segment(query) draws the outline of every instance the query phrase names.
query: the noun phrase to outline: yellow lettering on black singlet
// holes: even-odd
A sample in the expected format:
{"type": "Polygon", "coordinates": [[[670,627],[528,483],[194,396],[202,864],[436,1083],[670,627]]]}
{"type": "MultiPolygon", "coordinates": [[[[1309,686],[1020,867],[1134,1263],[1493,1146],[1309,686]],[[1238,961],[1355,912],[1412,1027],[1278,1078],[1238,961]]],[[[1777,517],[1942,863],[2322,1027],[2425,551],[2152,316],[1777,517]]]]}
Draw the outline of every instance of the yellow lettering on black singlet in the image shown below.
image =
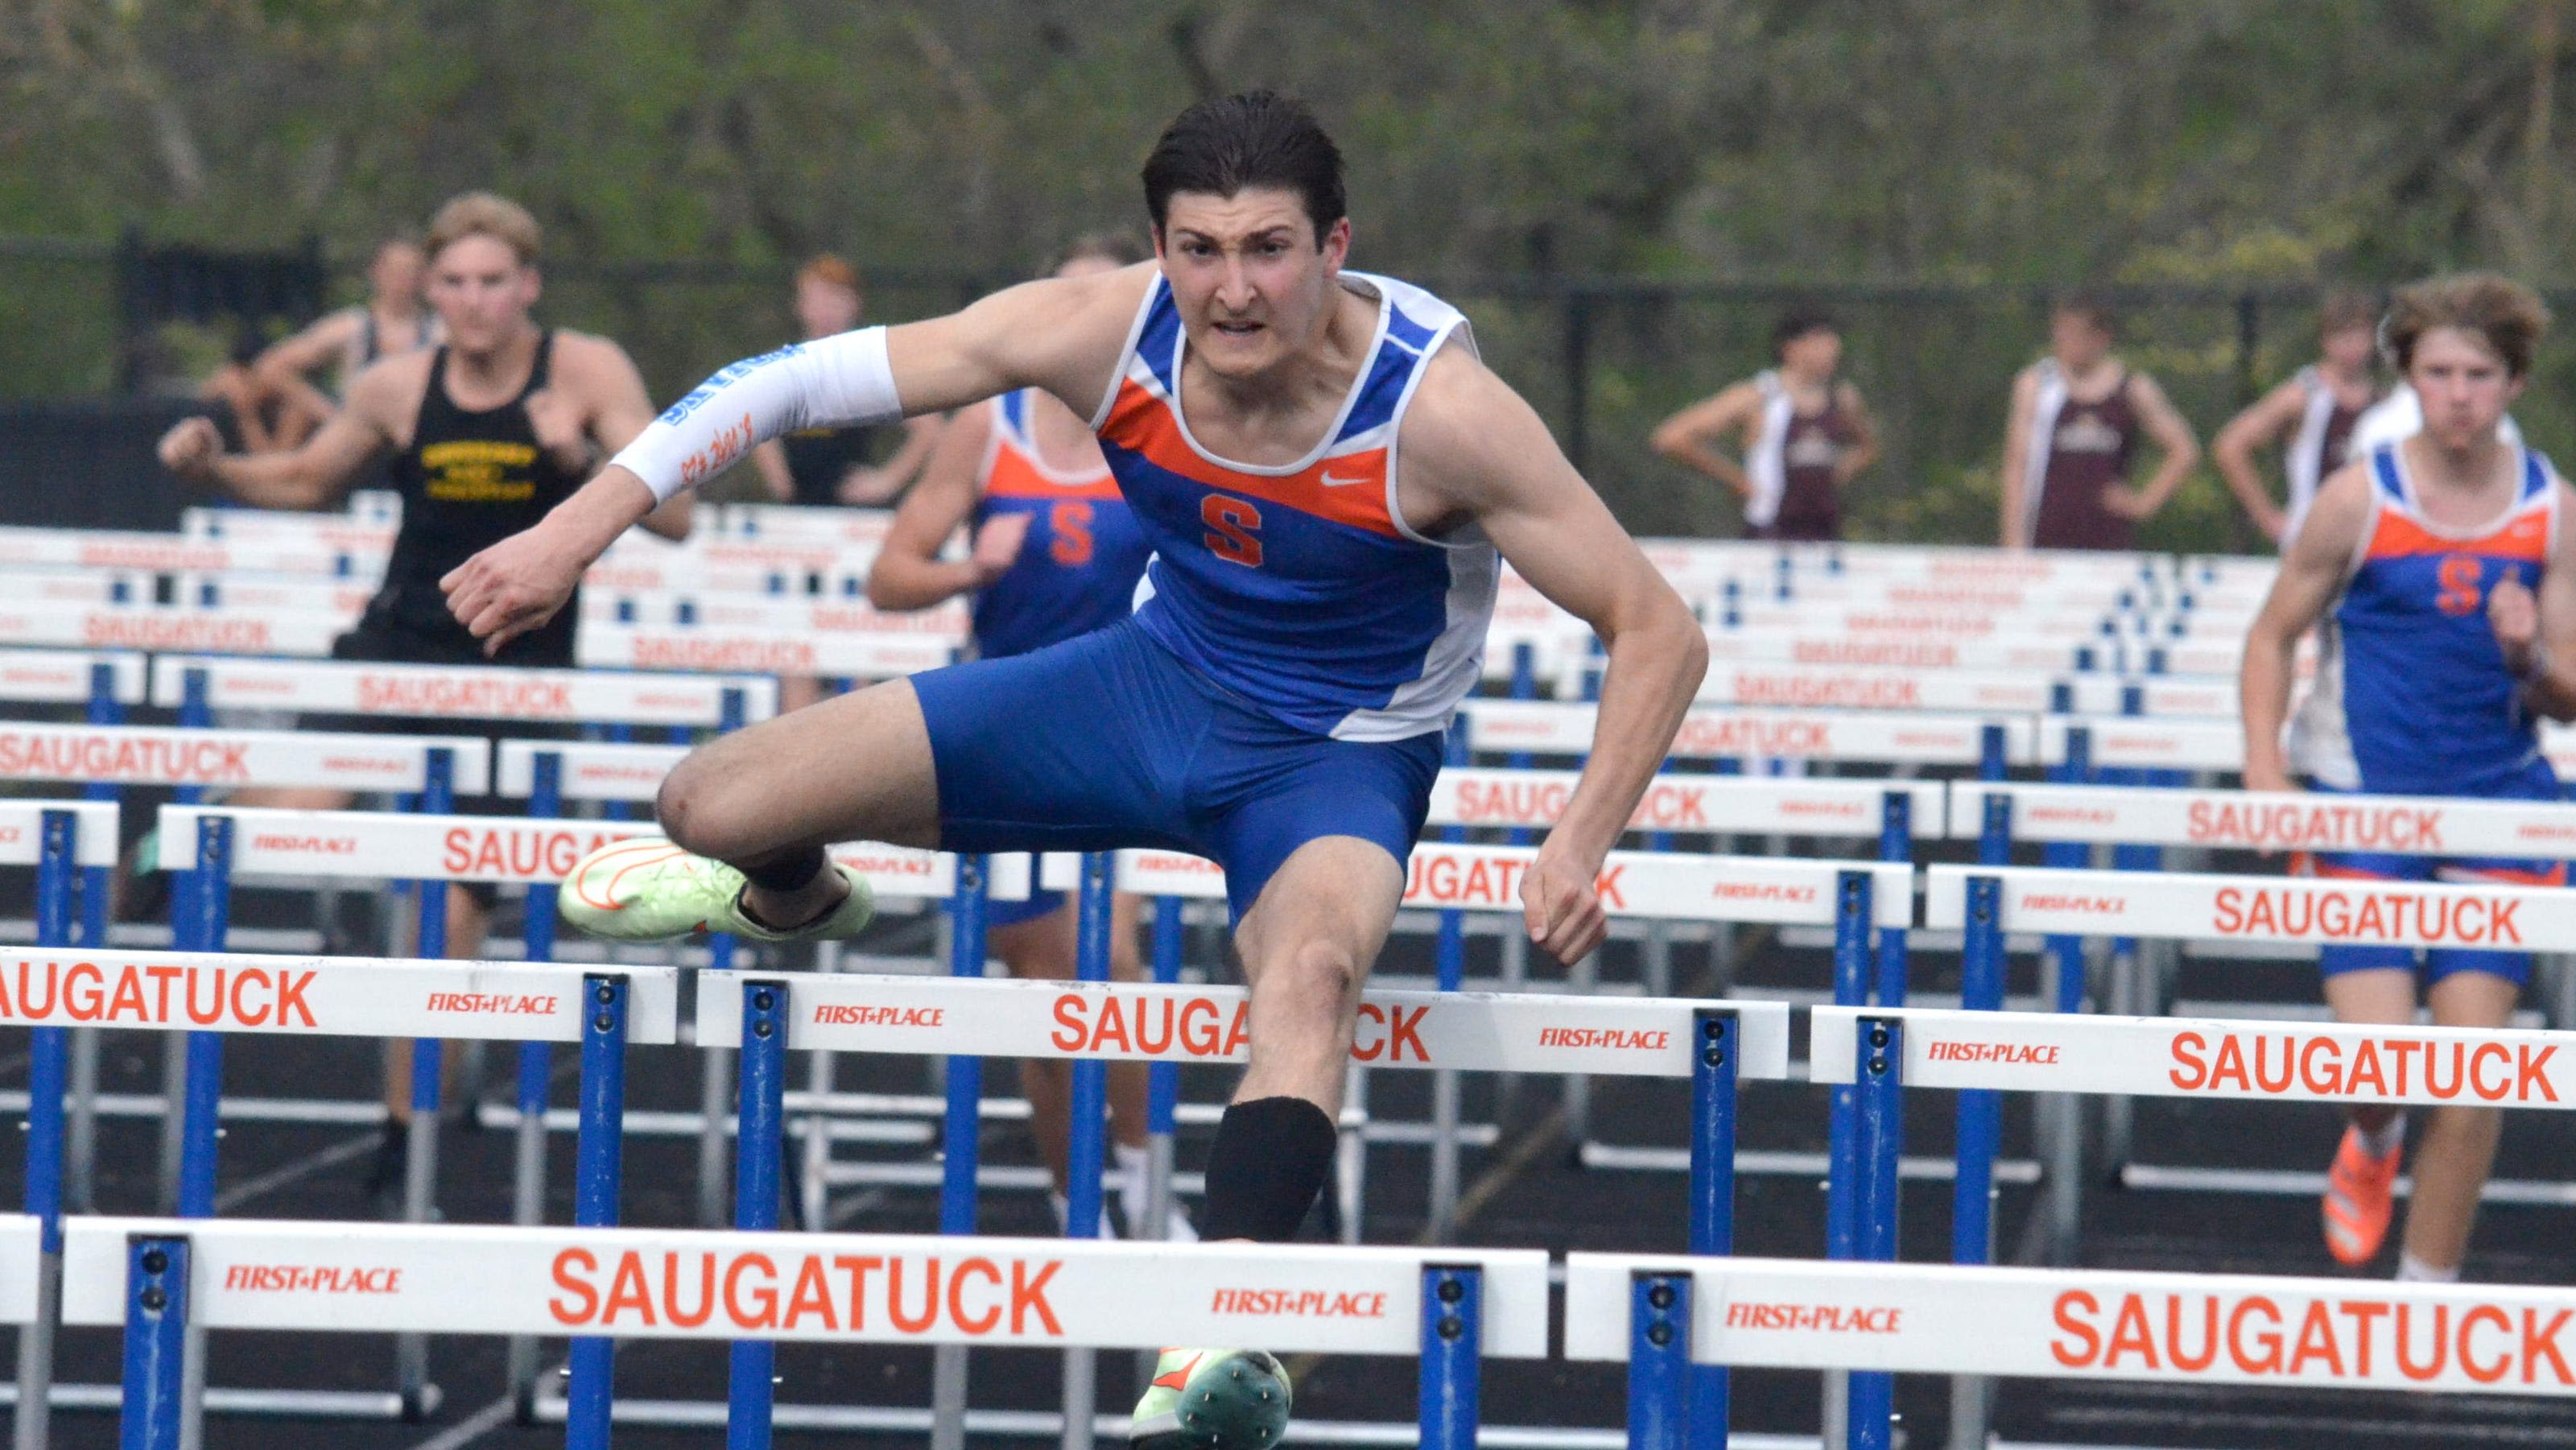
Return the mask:
{"type": "Polygon", "coordinates": [[[456,440],[432,444],[421,449],[425,494],[435,500],[470,503],[523,502],[533,497],[536,485],[526,472],[537,460],[538,450],[532,445],[518,442],[483,440],[456,440]]]}

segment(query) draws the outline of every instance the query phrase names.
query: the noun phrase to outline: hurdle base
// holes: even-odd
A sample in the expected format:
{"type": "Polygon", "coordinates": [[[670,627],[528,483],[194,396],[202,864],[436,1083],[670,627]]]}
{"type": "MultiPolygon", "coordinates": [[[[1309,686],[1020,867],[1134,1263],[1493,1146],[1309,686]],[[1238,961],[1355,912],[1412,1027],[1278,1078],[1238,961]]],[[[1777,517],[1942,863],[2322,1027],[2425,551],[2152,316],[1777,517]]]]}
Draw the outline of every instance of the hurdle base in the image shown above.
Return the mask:
{"type": "MultiPolygon", "coordinates": [[[[2123,1190],[2198,1192],[2315,1198],[2325,1193],[2326,1174],[2303,1170],[2236,1169],[2133,1163],[2122,1164],[2113,1180],[2123,1190]]],[[[2576,1182],[2490,1179],[2480,1194],[2480,1204],[2549,1207],[2576,1206],[2576,1182]]],[[[2411,1175],[2401,1175],[2392,1187],[2395,1198],[2411,1197],[2411,1175]]]]}
{"type": "MultiPolygon", "coordinates": [[[[1626,1171],[1689,1172],[1690,1166],[1688,1149],[1621,1145],[1588,1141],[1580,1145],[1576,1160],[1579,1167],[1626,1171]]],[[[1823,1177],[1828,1171],[1827,1155],[1821,1153],[1745,1150],[1737,1154],[1735,1170],[1739,1176],[1823,1177]]],[[[1934,1156],[1907,1156],[1900,1160],[1900,1178],[1906,1181],[1955,1181],[1957,1166],[1953,1159],[1934,1156]]],[[[2041,1165],[2029,1159],[1999,1159],[1994,1165],[1994,1182],[2026,1187],[2041,1182],[2044,1176],[2041,1165]]],[[[2322,1175],[2314,1175],[2322,1192],[2322,1175]]]]}
{"type": "MultiPolygon", "coordinates": [[[[928,1435],[934,1420],[928,1408],[778,1404],[774,1408],[773,1429],[789,1433],[871,1433],[928,1435]]],[[[1477,1443],[1484,1450],[1626,1450],[1625,1430],[1584,1427],[1484,1425],[1478,1426],[1477,1443]]],[[[1420,1423],[1294,1419],[1283,1438],[1289,1444],[1364,1447],[1413,1447],[1422,1442],[1420,1423]]],[[[723,1402],[619,1398],[612,1407],[612,1423],[669,1428],[712,1428],[726,1425],[728,1408],[723,1402]]],[[[968,1409],[963,1419],[967,1435],[1055,1440],[1063,1432],[1060,1412],[968,1409]]],[[[1822,1450],[1818,1436],[1734,1433],[1728,1437],[1729,1450],[1822,1450]]],[[[1130,1421],[1128,1415],[1094,1415],[1094,1436],[1108,1443],[1125,1443],[1130,1421]]],[[[566,1402],[560,1397],[540,1397],[536,1407],[538,1423],[561,1424],[566,1417],[566,1402]]]]}
{"type": "MultiPolygon", "coordinates": [[[[422,1385],[417,1405],[407,1404],[405,1395],[394,1391],[339,1391],[208,1387],[203,1403],[208,1414],[275,1419],[373,1420],[413,1423],[435,1414],[443,1402],[443,1393],[436,1384],[422,1385]]],[[[55,1409],[115,1413],[121,1411],[124,1391],[122,1385],[59,1383],[51,1387],[47,1401],[55,1409]]],[[[15,1383],[0,1384],[0,1407],[14,1407],[18,1397],[15,1383]]]]}

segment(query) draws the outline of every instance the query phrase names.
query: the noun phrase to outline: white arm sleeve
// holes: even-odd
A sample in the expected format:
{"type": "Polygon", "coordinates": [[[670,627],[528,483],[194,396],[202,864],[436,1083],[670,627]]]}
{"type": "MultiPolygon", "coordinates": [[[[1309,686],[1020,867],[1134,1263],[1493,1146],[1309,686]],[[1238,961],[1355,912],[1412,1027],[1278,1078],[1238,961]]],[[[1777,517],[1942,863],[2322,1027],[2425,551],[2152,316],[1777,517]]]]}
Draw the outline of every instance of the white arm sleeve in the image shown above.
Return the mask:
{"type": "Polygon", "coordinates": [[[778,350],[725,366],[667,409],[610,461],[641,478],[661,502],[723,470],[762,442],[805,427],[893,422],[904,416],[890,368],[884,327],[870,327],[778,350]]]}

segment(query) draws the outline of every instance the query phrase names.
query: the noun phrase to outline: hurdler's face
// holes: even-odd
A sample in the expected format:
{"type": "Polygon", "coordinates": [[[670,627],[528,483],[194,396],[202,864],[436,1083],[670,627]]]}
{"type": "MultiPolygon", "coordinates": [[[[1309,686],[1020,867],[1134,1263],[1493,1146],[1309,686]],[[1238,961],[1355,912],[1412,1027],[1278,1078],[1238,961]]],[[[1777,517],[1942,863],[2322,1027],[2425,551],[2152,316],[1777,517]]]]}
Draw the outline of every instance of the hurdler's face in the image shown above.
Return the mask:
{"type": "Polygon", "coordinates": [[[1329,317],[1338,293],[1336,279],[1348,251],[1348,220],[1338,221],[1318,237],[1300,196],[1290,189],[1253,188],[1228,196],[1184,192],[1171,197],[1157,245],[1162,267],[1171,285],[1189,345],[1200,363],[1225,378],[1248,378],[1272,369],[1312,342],[1329,317]]]}

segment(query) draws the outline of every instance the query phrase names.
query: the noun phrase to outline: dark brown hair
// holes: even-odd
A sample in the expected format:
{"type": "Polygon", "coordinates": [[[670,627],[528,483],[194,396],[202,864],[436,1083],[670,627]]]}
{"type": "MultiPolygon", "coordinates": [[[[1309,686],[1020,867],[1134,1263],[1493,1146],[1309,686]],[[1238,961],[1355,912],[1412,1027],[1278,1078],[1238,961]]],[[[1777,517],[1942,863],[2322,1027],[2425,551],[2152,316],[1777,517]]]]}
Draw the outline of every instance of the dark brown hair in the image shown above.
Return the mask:
{"type": "Polygon", "coordinates": [[[2382,316],[2382,304],[2377,296],[2368,292],[2349,289],[2339,289],[2325,294],[2319,305],[2318,332],[2321,337],[2355,329],[2374,328],[2382,316]]]}
{"type": "Polygon", "coordinates": [[[2071,316],[2081,319],[2105,335],[2116,337],[2118,326],[2117,313],[2108,296],[2098,290],[2084,289],[2060,295],[2054,301],[2051,308],[2052,316],[2071,316]]]}
{"type": "Polygon", "coordinates": [[[1840,334],[1841,328],[1833,316],[1819,308],[1800,306],[1786,311],[1776,321],[1771,334],[1772,350],[1775,362],[1780,360],[1789,344],[1816,332],[1840,334]]]}
{"type": "Polygon", "coordinates": [[[1187,108],[1164,131],[1144,164],[1142,177],[1149,213],[1158,236],[1165,224],[1171,196],[1182,191],[1228,198],[1250,189],[1275,188],[1298,193],[1320,244],[1323,234],[1345,215],[1343,160],[1335,144],[1303,102],[1264,89],[1202,101],[1187,108]]]}

